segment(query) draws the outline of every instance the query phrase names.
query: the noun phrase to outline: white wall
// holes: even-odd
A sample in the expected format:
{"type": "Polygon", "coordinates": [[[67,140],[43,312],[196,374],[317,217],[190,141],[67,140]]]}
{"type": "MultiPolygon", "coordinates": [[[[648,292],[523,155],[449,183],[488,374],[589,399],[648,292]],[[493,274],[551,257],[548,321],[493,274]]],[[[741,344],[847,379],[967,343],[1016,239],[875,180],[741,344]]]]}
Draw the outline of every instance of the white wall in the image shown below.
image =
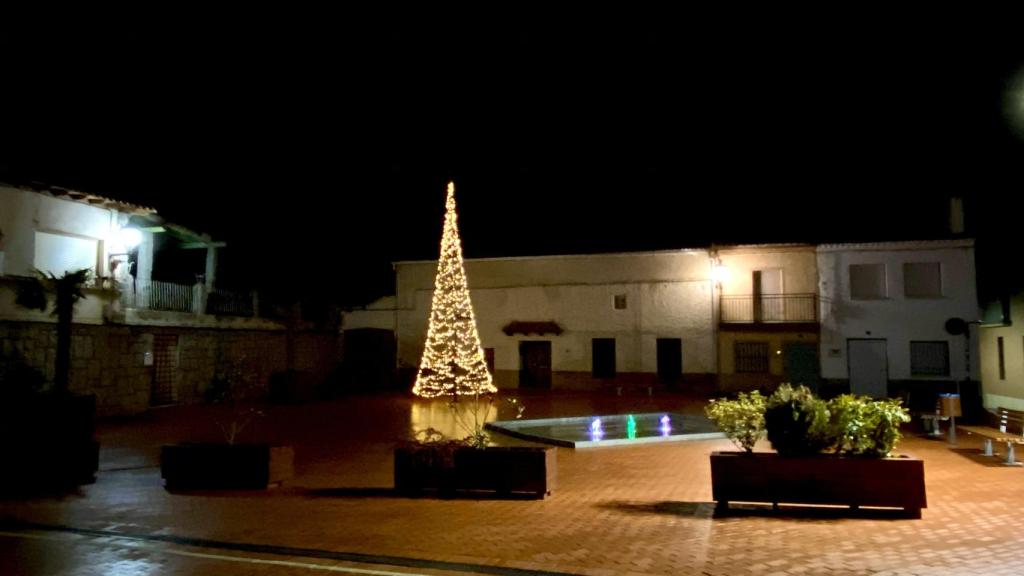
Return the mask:
{"type": "MultiPolygon", "coordinates": [[[[120,214],[115,210],[93,206],[69,200],[55,198],[35,192],[0,185],[0,229],[4,232],[3,249],[5,256],[4,274],[10,275],[31,276],[36,265],[36,247],[37,231],[47,234],[72,236],[82,240],[81,244],[96,242],[97,252],[93,263],[95,272],[100,275],[108,274],[106,267],[109,253],[113,250],[118,250],[116,243],[120,214]]],[[[42,262],[53,260],[44,258],[42,262]]]]}
{"type": "Polygon", "coordinates": [[[341,330],[349,330],[367,328],[390,330],[395,330],[397,317],[395,306],[396,300],[394,296],[387,296],[374,301],[362,309],[358,310],[343,312],[341,330]]]}
{"type": "Polygon", "coordinates": [[[1013,296],[1010,309],[1011,319],[1011,326],[989,327],[981,327],[979,331],[983,398],[985,407],[993,410],[1002,407],[1024,411],[1024,292],[1013,296]],[[1004,372],[1001,378],[999,372],[998,337],[1003,337],[1003,354],[1004,372]]]}
{"type": "MultiPolygon", "coordinates": [[[[17,305],[16,301],[18,280],[10,278],[0,278],[0,321],[25,321],[55,323],[57,318],[52,314],[53,299],[50,295],[49,305],[46,311],[28,310],[17,305]]],[[[115,293],[104,290],[85,289],[85,297],[77,302],[74,309],[74,322],[80,324],[103,324],[107,312],[114,301],[115,293]]]]}
{"type": "MultiPolygon", "coordinates": [[[[656,338],[681,338],[683,342],[683,373],[705,373],[714,371],[709,257],[704,250],[650,253],[469,260],[465,264],[482,346],[495,348],[495,368],[499,370],[519,370],[519,341],[544,339],[552,341],[552,370],[586,372],[591,370],[591,338],[615,337],[617,372],[656,372],[656,338]],[[511,321],[555,321],[565,330],[561,335],[530,336],[505,334],[500,330],[511,321]],[[614,296],[623,293],[627,298],[626,310],[614,310],[614,296]]],[[[426,331],[436,267],[436,262],[407,262],[396,264],[399,362],[409,366],[418,366],[426,331]]]]}
{"type": "MultiPolygon", "coordinates": [[[[848,379],[847,340],[853,338],[886,338],[890,380],[912,379],[910,371],[910,341],[947,341],[949,345],[950,376],[918,378],[960,380],[966,378],[965,337],[948,335],[944,326],[947,319],[957,317],[969,321],[978,320],[980,315],[977,300],[973,241],[967,240],[946,241],[836,245],[820,246],[817,251],[822,306],[821,327],[821,349],[822,377],[827,378],[848,379]],[[940,262],[943,291],[942,298],[908,298],[904,296],[903,263],[940,262]],[[849,265],[879,263],[886,265],[887,298],[875,300],[854,300],[850,298],[849,265]]],[[[972,338],[972,377],[977,379],[978,369],[976,338],[972,338]]]]}

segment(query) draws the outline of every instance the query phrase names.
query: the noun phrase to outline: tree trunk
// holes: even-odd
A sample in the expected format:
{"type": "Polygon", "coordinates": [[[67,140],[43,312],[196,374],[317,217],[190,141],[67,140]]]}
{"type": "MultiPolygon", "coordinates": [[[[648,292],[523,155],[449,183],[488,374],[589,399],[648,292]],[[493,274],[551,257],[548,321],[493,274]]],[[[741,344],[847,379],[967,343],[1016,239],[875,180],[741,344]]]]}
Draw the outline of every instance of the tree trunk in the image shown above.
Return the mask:
{"type": "Polygon", "coordinates": [[[60,394],[68,393],[69,388],[69,378],[72,340],[72,320],[74,301],[72,296],[58,292],[56,305],[57,319],[57,335],[54,386],[54,392],[60,394]]]}

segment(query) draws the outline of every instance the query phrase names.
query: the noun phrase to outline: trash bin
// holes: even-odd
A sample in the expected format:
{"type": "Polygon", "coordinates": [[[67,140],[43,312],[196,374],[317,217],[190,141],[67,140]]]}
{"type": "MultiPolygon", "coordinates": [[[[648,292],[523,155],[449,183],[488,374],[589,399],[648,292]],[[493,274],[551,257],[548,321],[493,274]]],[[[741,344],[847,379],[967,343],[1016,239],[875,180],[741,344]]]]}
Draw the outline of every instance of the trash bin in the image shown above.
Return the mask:
{"type": "Polygon", "coordinates": [[[961,399],[959,394],[939,394],[940,406],[940,413],[942,416],[953,417],[958,417],[962,416],[961,405],[961,399]]]}

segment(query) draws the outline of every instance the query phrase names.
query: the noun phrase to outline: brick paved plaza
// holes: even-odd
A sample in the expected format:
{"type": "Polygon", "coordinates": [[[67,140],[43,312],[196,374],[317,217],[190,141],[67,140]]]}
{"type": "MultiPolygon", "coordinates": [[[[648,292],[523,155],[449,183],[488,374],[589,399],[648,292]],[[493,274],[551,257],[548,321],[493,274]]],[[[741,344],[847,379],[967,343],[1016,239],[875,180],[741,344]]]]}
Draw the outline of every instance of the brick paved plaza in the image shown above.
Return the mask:
{"type": "MultiPolygon", "coordinates": [[[[529,571],[615,576],[638,574],[1007,574],[1024,574],[1024,513],[1024,470],[976,455],[981,442],[961,436],[957,447],[918,435],[907,436],[898,450],[925,460],[929,506],[919,521],[866,511],[859,517],[818,510],[755,510],[723,518],[713,518],[708,453],[732,447],[726,439],[576,450],[558,448],[558,486],[546,500],[411,499],[392,495],[392,446],[413,427],[451,427],[444,404],[395,395],[351,398],[306,406],[274,407],[253,433],[293,445],[296,451],[296,477],[282,487],[264,492],[170,494],[163,488],[158,466],[160,444],[215,436],[216,431],[202,406],[155,410],[142,419],[101,424],[101,468],[97,482],[69,496],[0,501],[0,574],[307,574],[333,572],[371,574],[525,574],[529,571]]],[[[682,396],[540,395],[524,398],[528,417],[654,411],[699,412],[702,401],[682,396]]],[[[508,406],[501,408],[501,418],[513,416],[508,406]]],[[[498,436],[505,445],[519,442],[498,436]]]]}

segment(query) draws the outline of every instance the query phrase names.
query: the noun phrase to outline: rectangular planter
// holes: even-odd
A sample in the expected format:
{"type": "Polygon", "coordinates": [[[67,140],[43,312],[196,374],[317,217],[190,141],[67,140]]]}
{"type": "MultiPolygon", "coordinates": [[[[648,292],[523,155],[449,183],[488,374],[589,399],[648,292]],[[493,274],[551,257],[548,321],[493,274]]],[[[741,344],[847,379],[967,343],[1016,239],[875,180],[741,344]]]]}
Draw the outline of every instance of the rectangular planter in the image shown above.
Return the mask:
{"type": "Polygon", "coordinates": [[[865,506],[901,508],[911,517],[919,518],[921,509],[927,507],[925,488],[923,461],[911,458],[880,458],[846,457],[826,455],[812,457],[782,458],[774,453],[713,452],[711,456],[713,498],[717,501],[720,510],[727,510],[730,502],[754,502],[804,504],[845,505],[854,508],[865,506]]]}
{"type": "Polygon", "coordinates": [[[428,447],[396,447],[394,467],[396,491],[407,494],[417,494],[426,491],[435,491],[447,494],[458,492],[474,492],[491,493],[498,496],[527,495],[542,499],[554,490],[557,478],[557,449],[553,447],[489,447],[483,450],[465,447],[455,449],[447,454],[441,454],[428,447]]]}
{"type": "Polygon", "coordinates": [[[63,488],[93,482],[98,468],[99,443],[94,439],[95,425],[95,397],[90,395],[40,395],[17,400],[0,407],[0,434],[12,441],[5,459],[5,473],[0,479],[0,491],[41,488],[63,488]]]}
{"type": "Polygon", "coordinates": [[[185,490],[208,489],[261,489],[280,484],[294,475],[294,449],[289,446],[272,446],[265,444],[181,444],[163,446],[161,453],[161,473],[168,489],[185,490]]]}

